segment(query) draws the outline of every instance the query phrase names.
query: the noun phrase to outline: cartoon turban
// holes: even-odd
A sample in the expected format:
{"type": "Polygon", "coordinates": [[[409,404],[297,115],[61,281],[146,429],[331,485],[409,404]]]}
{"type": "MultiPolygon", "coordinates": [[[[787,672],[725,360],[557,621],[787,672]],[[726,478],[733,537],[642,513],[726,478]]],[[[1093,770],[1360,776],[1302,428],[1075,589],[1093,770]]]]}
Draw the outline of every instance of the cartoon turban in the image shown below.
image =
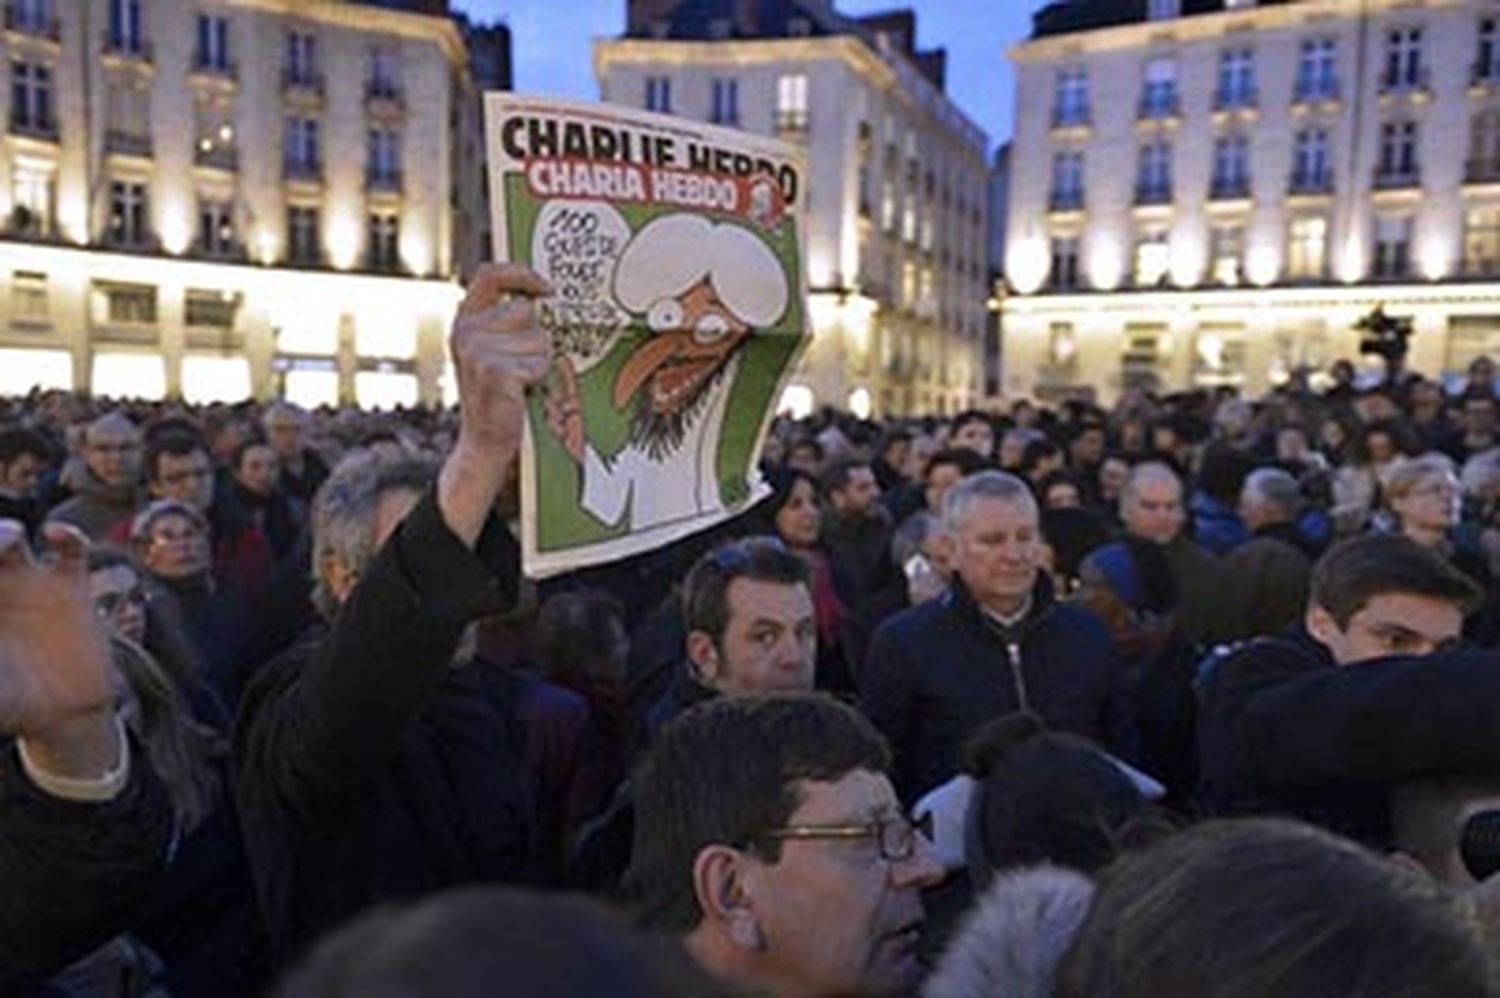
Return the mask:
{"type": "Polygon", "coordinates": [[[717,224],[697,215],[678,214],[659,217],[645,226],[628,244],[616,269],[615,297],[629,312],[642,315],[664,300],[675,299],[707,277],[720,301],[735,316],[750,327],[767,328],[784,316],[789,300],[788,282],[780,262],[765,243],[749,231],[733,224],[717,224]]]}

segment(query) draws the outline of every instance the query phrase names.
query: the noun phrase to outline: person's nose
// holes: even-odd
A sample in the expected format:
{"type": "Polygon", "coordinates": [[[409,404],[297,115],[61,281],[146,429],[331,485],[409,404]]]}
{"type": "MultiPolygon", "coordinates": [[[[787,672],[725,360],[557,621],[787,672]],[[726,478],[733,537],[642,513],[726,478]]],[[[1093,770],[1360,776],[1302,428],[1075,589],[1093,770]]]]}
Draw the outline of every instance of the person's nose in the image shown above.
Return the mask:
{"type": "Polygon", "coordinates": [[[924,889],[942,882],[946,875],[945,871],[935,856],[931,843],[920,833],[914,836],[912,854],[904,859],[891,863],[892,884],[902,889],[924,889]]]}

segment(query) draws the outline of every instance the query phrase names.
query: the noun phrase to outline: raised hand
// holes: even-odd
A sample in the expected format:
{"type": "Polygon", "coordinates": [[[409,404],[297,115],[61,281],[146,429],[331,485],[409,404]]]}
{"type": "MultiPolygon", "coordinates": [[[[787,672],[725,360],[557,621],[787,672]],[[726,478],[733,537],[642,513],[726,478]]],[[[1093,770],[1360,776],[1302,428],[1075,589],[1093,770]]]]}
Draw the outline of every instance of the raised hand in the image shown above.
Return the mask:
{"type": "Polygon", "coordinates": [[[23,526],[15,520],[0,520],[0,732],[24,739],[33,757],[59,776],[97,776],[112,765],[115,751],[109,678],[110,660],[106,635],[93,612],[86,573],[88,541],[79,530],[59,523],[42,527],[48,553],[40,560],[31,551],[23,526]]]}
{"type": "Polygon", "coordinates": [[[575,371],[568,357],[559,357],[554,366],[554,375],[546,383],[544,409],[549,427],[575,461],[581,463],[584,455],[585,439],[580,392],[575,371]]]}
{"type": "Polygon", "coordinates": [[[455,449],[445,463],[439,482],[439,506],[450,529],[469,545],[475,543],[485,520],[510,476],[519,452],[523,433],[526,389],[545,379],[553,361],[550,337],[538,327],[534,299],[551,293],[545,282],[529,268],[516,264],[493,264],[480,267],[457,314],[450,339],[460,397],[461,425],[455,449]]]}

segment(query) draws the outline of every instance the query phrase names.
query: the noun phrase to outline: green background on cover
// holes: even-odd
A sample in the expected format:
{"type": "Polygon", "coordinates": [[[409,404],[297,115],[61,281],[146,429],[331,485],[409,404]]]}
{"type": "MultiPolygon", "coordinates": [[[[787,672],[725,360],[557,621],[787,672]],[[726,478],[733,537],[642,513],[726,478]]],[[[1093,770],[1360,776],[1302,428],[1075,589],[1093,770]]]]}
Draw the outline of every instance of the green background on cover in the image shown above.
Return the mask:
{"type": "MultiPolygon", "coordinates": [[[[704,218],[735,223],[762,236],[784,266],[791,291],[787,313],[776,327],[756,331],[740,349],[740,370],[729,397],[719,449],[718,467],[721,500],[727,508],[745,500],[749,489],[747,474],[759,431],[784,371],[794,357],[806,327],[800,280],[801,263],[794,219],[788,217],[772,232],[757,229],[739,217],[705,212],[704,218]]],[[[552,553],[622,537],[628,533],[629,512],[618,526],[605,525],[581,507],[581,471],[547,425],[541,392],[532,392],[528,403],[537,474],[537,544],[539,551],[552,553]]],[[[587,439],[601,456],[609,459],[624,447],[629,429],[629,414],[613,408],[611,391],[618,368],[650,332],[640,317],[632,316],[630,325],[601,361],[577,378],[587,439]]],[[[522,174],[506,177],[508,234],[511,261],[530,262],[534,225],[544,203],[533,197],[522,174]]],[[[654,217],[683,211],[679,207],[613,202],[632,232],[637,232],[654,217]]]]}

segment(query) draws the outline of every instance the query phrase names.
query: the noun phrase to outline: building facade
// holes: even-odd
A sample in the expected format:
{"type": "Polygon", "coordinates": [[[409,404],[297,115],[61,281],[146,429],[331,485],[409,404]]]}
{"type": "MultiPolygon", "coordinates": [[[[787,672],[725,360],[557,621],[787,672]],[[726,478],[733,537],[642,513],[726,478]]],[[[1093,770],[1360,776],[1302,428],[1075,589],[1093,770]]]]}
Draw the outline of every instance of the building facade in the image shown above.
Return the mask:
{"type": "Polygon", "coordinates": [[[283,395],[308,404],[356,402],[367,405],[435,403],[445,394],[445,332],[459,295],[454,279],[478,244],[460,197],[465,158],[458,154],[478,106],[461,31],[439,3],[419,12],[328,0],[8,0],[1,42],[11,77],[0,170],[0,392],[21,392],[35,386],[91,390],[97,394],[223,400],[283,395]]]}
{"type": "Polygon", "coordinates": [[[908,13],[858,20],[841,17],[828,2],[764,4],[733,0],[677,4],[664,0],[631,2],[626,37],[596,42],[593,59],[603,100],[724,124],[801,141],[808,150],[807,260],[812,338],[784,402],[795,412],[824,405],[879,415],[954,412],[977,402],[983,392],[986,282],[986,138],[943,93],[943,53],[916,50],[914,17],[908,13]]]}
{"type": "Polygon", "coordinates": [[[1460,371],[1476,356],[1500,353],[1500,5],[1490,0],[1152,0],[1142,4],[1071,0],[1039,13],[1033,36],[1010,53],[1019,75],[1003,311],[1007,394],[1055,396],[1090,388],[1107,400],[1132,385],[1173,389],[1229,384],[1257,394],[1302,368],[1321,369],[1339,357],[1358,358],[1358,320],[1378,305],[1415,321],[1410,366],[1431,376],[1460,371]]]}

